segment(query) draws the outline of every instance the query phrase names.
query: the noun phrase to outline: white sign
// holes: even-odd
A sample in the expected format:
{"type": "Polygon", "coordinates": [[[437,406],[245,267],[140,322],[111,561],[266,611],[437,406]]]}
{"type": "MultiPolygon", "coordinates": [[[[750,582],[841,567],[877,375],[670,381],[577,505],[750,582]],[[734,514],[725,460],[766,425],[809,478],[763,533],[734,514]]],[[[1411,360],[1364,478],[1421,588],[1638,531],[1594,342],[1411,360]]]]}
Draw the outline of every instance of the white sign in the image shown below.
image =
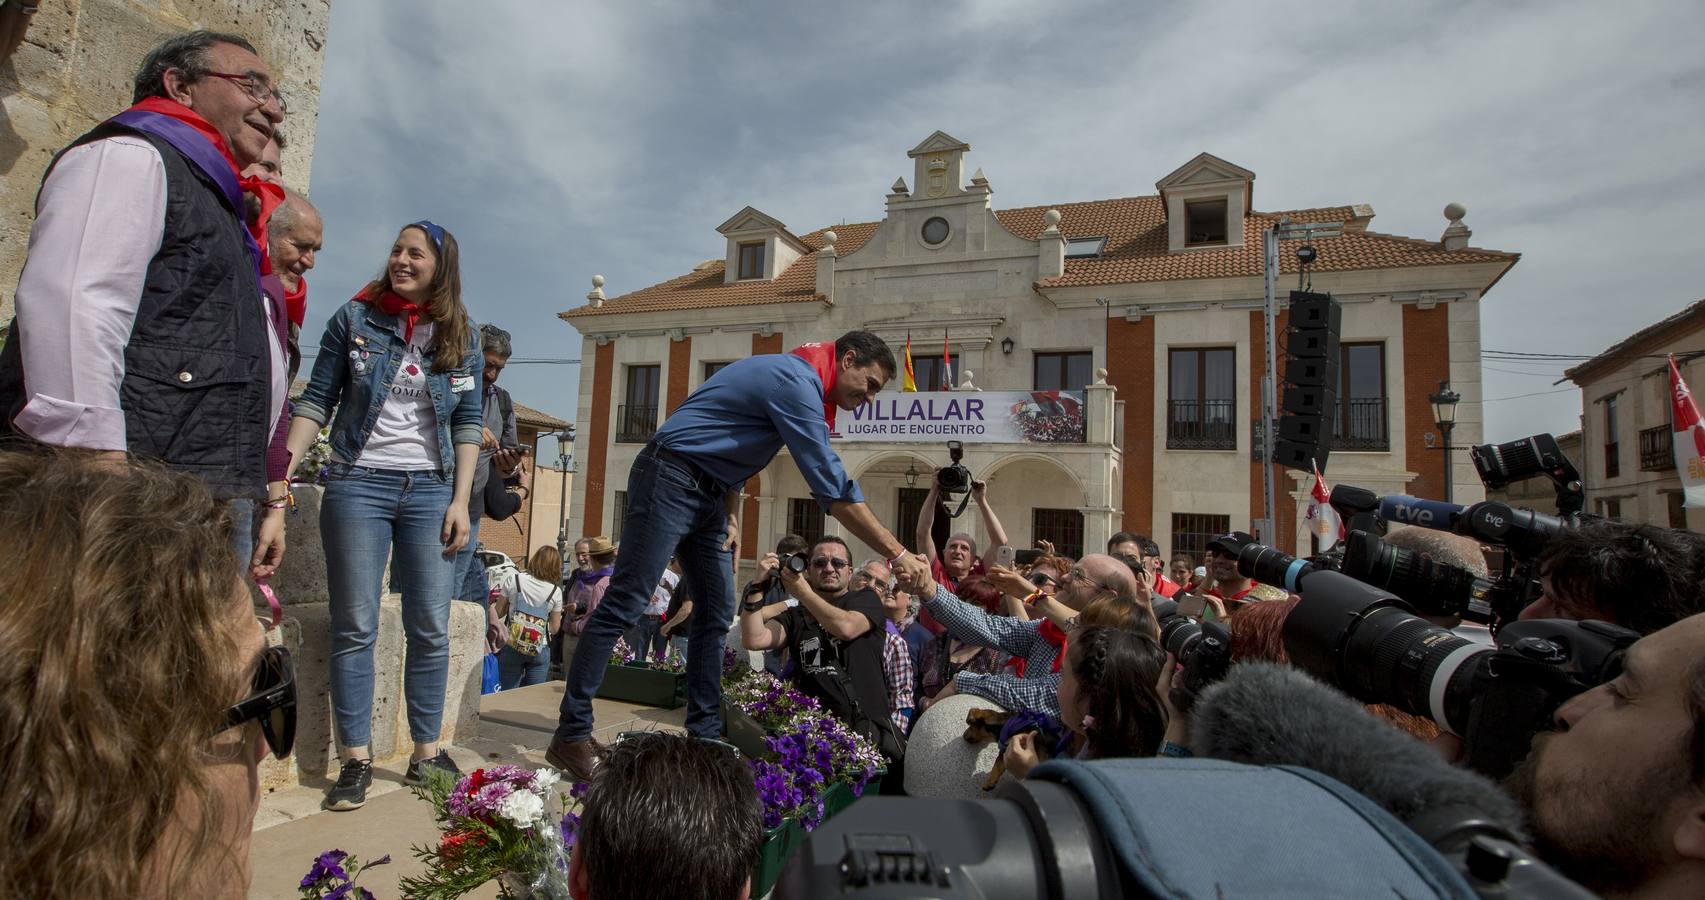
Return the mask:
{"type": "Polygon", "coordinates": [[[1084,441],[1084,392],[1075,391],[1002,392],[970,391],[962,392],[887,392],[850,411],[839,411],[833,441],[936,442],[955,440],[967,443],[1080,443],[1084,441]]]}

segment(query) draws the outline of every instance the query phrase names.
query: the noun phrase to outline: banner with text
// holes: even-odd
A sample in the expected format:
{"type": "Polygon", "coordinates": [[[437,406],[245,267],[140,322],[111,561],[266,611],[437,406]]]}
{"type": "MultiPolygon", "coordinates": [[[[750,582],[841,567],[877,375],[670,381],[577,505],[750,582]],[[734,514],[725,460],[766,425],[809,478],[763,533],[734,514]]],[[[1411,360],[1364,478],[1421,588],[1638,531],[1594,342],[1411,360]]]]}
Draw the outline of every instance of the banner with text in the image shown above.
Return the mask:
{"type": "Polygon", "coordinates": [[[852,411],[840,411],[832,439],[840,441],[932,442],[955,440],[967,443],[1080,443],[1085,440],[1084,391],[999,392],[995,391],[968,391],[964,392],[885,392],[852,411]]]}

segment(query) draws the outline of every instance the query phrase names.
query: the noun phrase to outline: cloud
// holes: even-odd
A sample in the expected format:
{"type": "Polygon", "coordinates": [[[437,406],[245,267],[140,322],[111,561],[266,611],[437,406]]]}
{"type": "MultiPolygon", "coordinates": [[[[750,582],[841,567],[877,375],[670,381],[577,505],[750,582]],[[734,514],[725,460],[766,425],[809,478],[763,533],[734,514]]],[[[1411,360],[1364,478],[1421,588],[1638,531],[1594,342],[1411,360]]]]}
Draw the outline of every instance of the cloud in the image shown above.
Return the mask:
{"type": "MultiPolygon", "coordinates": [[[[938,127],[970,142],[1003,207],[1153,193],[1153,182],[1204,149],[1256,171],[1256,207],[1274,209],[1372,202],[1377,230],[1436,240],[1446,201],[1466,203],[1476,245],[1521,252],[1525,258],[1486,298],[1481,315],[1486,348],[1589,354],[1700,296],[1705,267],[1690,227],[1702,188],[1705,12],[1693,4],[1576,2],[1487,4],[1014,2],[805,4],[491,2],[477,8],[385,2],[333,4],[314,169],[314,198],[327,215],[328,246],[314,279],[313,315],[322,319],[378,267],[398,225],[428,215],[462,239],[469,306],[513,331],[519,357],[578,357],[579,336],[553,315],[580,302],[592,273],[605,275],[614,294],[672,277],[723,251],[714,225],[749,203],[801,230],[879,218],[889,184],[912,173],[904,152],[938,127]]],[[[1580,398],[1567,393],[1487,405],[1490,438],[1575,428],[1580,398]]],[[[573,418],[573,367],[513,366],[504,376],[522,402],[573,418]]],[[[1488,399],[1548,390],[1562,366],[1542,373],[1485,372],[1488,399]]]]}

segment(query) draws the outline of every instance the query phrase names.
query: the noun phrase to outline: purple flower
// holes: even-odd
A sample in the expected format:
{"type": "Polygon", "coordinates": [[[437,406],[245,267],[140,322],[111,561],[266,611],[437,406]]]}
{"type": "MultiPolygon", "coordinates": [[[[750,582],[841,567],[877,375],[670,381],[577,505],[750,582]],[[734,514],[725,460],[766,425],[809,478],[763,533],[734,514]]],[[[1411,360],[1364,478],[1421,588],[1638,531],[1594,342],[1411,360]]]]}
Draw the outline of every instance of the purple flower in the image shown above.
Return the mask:
{"type": "Polygon", "coordinates": [[[564,846],[571,849],[575,842],[581,817],[572,812],[566,812],[563,817],[559,826],[564,846]]]}
{"type": "Polygon", "coordinates": [[[500,802],[510,794],[514,792],[513,786],[504,782],[495,782],[486,785],[479,790],[472,800],[471,804],[472,808],[471,813],[484,812],[495,812],[500,802]]]}
{"type": "Polygon", "coordinates": [[[348,882],[348,876],[341,864],[349,855],[340,849],[334,849],[322,853],[317,857],[310,870],[300,883],[299,888],[308,889],[313,887],[324,879],[333,878],[348,882]]]}
{"type": "Polygon", "coordinates": [[[590,787],[589,782],[574,782],[570,790],[570,797],[577,800],[582,799],[588,794],[590,787]]]}
{"type": "Polygon", "coordinates": [[[515,784],[521,784],[530,783],[532,776],[532,772],[524,768],[514,765],[506,764],[487,769],[487,777],[489,781],[500,781],[515,784]]]}

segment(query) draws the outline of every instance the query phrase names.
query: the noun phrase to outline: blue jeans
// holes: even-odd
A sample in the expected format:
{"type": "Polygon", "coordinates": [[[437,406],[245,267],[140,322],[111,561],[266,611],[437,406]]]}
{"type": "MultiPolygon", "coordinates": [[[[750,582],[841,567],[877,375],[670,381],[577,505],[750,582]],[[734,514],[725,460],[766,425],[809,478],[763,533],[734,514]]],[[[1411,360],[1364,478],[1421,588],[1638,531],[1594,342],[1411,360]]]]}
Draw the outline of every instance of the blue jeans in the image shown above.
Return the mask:
{"type": "Polygon", "coordinates": [[[680,654],[684,657],[687,655],[689,647],[689,638],[684,635],[672,635],[668,640],[668,646],[680,654]]]}
{"type": "Polygon", "coordinates": [[[628,630],[624,636],[636,657],[646,660],[655,659],[660,651],[666,648],[667,640],[660,632],[662,621],[642,615],[628,630]]]}
{"type": "Polygon", "coordinates": [[[719,738],[721,725],[719,712],[722,645],[735,604],[730,552],[722,547],[727,533],[722,490],[666,452],[649,445],[637,457],[629,473],[626,515],[615,570],[601,602],[586,623],[568,669],[556,738],[563,740],[586,740],[593,730],[592,705],[616,640],[640,617],[672,553],[680,558],[686,589],[697,605],[692,616],[687,667],[687,730],[700,738],[719,738]]]}
{"type": "Polygon", "coordinates": [[[454,580],[455,588],[454,599],[477,603],[487,605],[489,588],[484,565],[475,554],[477,547],[481,519],[471,518],[468,542],[458,551],[454,559],[455,573],[454,580]]]}
{"type": "Polygon", "coordinates": [[[454,561],[444,557],[440,534],[453,491],[448,481],[435,471],[413,472],[374,469],[335,462],[329,465],[321,511],[321,532],[327,563],[331,626],[330,691],[340,747],[369,746],[375,674],[373,652],[379,621],[382,576],[387,559],[392,559],[392,582],[402,595],[402,619],[407,642],[404,694],[411,735],[416,743],[431,743],[439,737],[449,660],[449,614],[454,561]]]}
{"type": "Polygon", "coordinates": [[[506,690],[544,683],[548,678],[549,658],[548,648],[541,648],[540,652],[533,656],[527,656],[505,645],[497,654],[501,686],[501,690],[506,690]]]}
{"type": "Polygon", "coordinates": [[[230,515],[232,520],[232,545],[242,577],[247,580],[254,549],[256,536],[255,519],[256,501],[247,497],[229,500],[230,515]]]}

